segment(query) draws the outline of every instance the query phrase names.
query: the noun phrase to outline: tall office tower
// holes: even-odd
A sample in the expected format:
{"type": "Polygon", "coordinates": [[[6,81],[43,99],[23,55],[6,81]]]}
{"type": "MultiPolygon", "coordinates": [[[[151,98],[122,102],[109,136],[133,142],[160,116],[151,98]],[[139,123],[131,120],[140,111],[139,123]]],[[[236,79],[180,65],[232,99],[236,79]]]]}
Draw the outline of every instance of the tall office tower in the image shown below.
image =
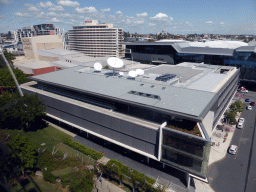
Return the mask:
{"type": "Polygon", "coordinates": [[[22,28],[23,29],[18,29],[15,31],[14,32],[14,37],[17,42],[21,42],[21,38],[27,37],[31,37],[43,35],[62,35],[64,33],[64,29],[59,29],[61,28],[56,27],[52,24],[38,24],[40,25],[36,25],[22,28]]]}
{"type": "Polygon", "coordinates": [[[123,30],[119,28],[113,28],[113,24],[99,24],[97,20],[90,21],[85,21],[84,25],[77,26],[73,26],[73,30],[68,30],[68,36],[69,40],[70,50],[74,50],[82,52],[86,55],[90,56],[101,57],[105,56],[124,57],[123,36],[123,30]]]}

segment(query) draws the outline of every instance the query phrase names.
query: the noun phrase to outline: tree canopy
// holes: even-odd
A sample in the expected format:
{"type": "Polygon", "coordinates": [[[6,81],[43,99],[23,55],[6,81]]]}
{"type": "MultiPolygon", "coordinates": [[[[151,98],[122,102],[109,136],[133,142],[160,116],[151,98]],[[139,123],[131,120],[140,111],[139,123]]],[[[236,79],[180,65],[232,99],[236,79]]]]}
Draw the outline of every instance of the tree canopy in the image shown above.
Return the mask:
{"type": "Polygon", "coordinates": [[[2,108],[0,108],[0,127],[12,129],[23,129],[26,131],[31,131],[40,128],[39,126],[43,125],[41,121],[42,121],[42,117],[45,116],[46,106],[42,104],[44,103],[39,99],[37,94],[29,94],[25,93],[23,97],[18,98],[17,95],[14,95],[9,93],[9,97],[6,93],[1,97],[0,98],[0,105],[2,102],[2,108]],[[3,104],[7,105],[7,108],[3,109],[3,104]],[[11,101],[11,103],[6,104],[6,100],[11,101]]]}
{"type": "MultiPolygon", "coordinates": [[[[9,68],[0,68],[0,86],[5,86],[3,87],[10,86],[14,86],[12,87],[16,86],[14,81],[9,70],[7,69],[9,68]]],[[[27,79],[28,75],[24,74],[20,69],[16,68],[12,68],[13,72],[14,73],[17,80],[19,84],[22,84],[28,82],[29,80],[27,79]]]]}
{"type": "Polygon", "coordinates": [[[10,156],[16,159],[16,164],[18,164],[21,166],[23,174],[24,176],[24,172],[28,169],[30,169],[34,168],[37,163],[38,159],[38,154],[36,149],[32,141],[30,141],[26,136],[22,136],[18,135],[16,137],[11,140],[8,144],[10,149],[11,149],[12,155],[10,156]]]}
{"type": "MultiPolygon", "coordinates": [[[[9,52],[5,49],[4,48],[3,52],[7,60],[11,66],[13,65],[13,61],[15,58],[15,56],[13,54],[9,52]]],[[[6,64],[3,58],[2,59],[2,55],[0,55],[0,68],[4,68],[6,65],[6,64]]]]}

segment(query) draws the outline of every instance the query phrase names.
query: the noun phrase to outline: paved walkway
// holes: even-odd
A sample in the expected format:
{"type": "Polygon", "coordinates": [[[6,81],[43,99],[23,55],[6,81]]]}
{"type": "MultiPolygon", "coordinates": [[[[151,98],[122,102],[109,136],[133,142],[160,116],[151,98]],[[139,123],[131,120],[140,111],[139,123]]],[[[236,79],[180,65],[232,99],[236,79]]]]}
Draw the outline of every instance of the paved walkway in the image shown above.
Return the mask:
{"type": "Polygon", "coordinates": [[[48,121],[46,121],[49,125],[67,134],[73,137],[77,136],[75,135],[77,134],[71,133],[73,132],[67,131],[68,130],[62,128],[59,126],[48,121]]]}
{"type": "MultiPolygon", "coordinates": [[[[230,126],[229,124],[230,130],[229,132],[223,131],[218,129],[219,127],[224,125],[224,123],[222,123],[219,121],[216,127],[213,131],[211,137],[212,142],[215,142],[215,145],[211,146],[211,150],[209,158],[209,167],[212,164],[222,160],[226,156],[227,152],[228,149],[232,140],[234,132],[236,128],[236,125],[230,126]],[[225,142],[223,142],[226,134],[228,134],[228,135],[225,142]]],[[[214,191],[210,186],[209,184],[203,182],[196,179],[195,180],[194,179],[195,183],[196,192],[214,192],[214,191]]],[[[238,113],[237,118],[236,116],[237,121],[239,117],[240,117],[241,113],[238,113]]],[[[230,105],[230,104],[236,101],[236,99],[234,99],[230,102],[229,107],[230,105]]],[[[220,119],[221,121],[224,117],[224,113],[220,119]]],[[[208,177],[209,182],[212,178],[208,177]]]]}
{"type": "Polygon", "coordinates": [[[125,192],[124,190],[117,186],[113,184],[106,180],[107,179],[102,178],[102,183],[98,180],[100,179],[95,179],[96,182],[95,187],[92,192],[125,192]]]}

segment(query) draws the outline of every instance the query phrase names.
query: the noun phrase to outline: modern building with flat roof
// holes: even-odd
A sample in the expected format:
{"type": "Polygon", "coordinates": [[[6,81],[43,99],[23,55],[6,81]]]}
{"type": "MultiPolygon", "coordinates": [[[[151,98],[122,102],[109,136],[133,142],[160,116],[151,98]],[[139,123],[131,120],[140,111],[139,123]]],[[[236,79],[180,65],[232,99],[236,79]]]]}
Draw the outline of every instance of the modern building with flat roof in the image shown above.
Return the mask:
{"type": "Polygon", "coordinates": [[[97,20],[90,21],[85,21],[85,25],[73,26],[73,29],[68,31],[68,37],[70,50],[74,50],[79,51],[83,53],[88,56],[104,57],[105,56],[124,57],[123,34],[123,30],[120,28],[113,28],[113,24],[99,24],[97,20]]]}
{"type": "Polygon", "coordinates": [[[158,42],[150,43],[126,43],[126,49],[125,53],[126,57],[131,58],[138,61],[145,62],[151,62],[157,64],[162,64],[166,63],[171,64],[175,64],[183,62],[189,62],[202,63],[214,65],[234,66],[240,68],[241,73],[240,76],[241,81],[256,82],[256,48],[255,43],[246,43],[238,41],[220,41],[192,42],[188,42],[180,41],[182,42],[163,40],[158,42]]]}
{"type": "Polygon", "coordinates": [[[46,74],[30,77],[31,82],[21,85],[22,91],[30,93],[37,93],[47,107],[47,115],[55,119],[70,125],[84,132],[115,144],[154,160],[183,171],[190,176],[202,179],[206,178],[211,142],[211,133],[230,102],[236,91],[239,78],[239,70],[235,67],[208,65],[193,63],[182,63],[177,65],[160,65],[144,70],[144,74],[134,78],[129,76],[127,71],[122,75],[113,74],[112,70],[103,69],[100,73],[89,67],[79,66],[46,74]]]}
{"type": "Polygon", "coordinates": [[[17,30],[12,33],[14,33],[14,37],[17,42],[21,42],[21,39],[25,37],[31,37],[43,35],[62,35],[64,33],[64,29],[59,29],[61,28],[56,27],[52,24],[38,24],[40,25],[36,25],[22,28],[23,29],[17,29],[17,30]]]}

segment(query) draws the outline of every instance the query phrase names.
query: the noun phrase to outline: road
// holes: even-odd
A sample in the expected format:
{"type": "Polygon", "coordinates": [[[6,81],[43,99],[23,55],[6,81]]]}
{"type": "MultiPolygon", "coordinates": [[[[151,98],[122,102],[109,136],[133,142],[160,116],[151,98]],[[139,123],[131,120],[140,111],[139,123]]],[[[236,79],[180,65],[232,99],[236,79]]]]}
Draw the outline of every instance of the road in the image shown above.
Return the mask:
{"type": "MultiPolygon", "coordinates": [[[[252,111],[245,109],[244,110],[241,116],[245,118],[245,124],[243,129],[236,129],[231,144],[234,144],[238,146],[238,151],[236,155],[232,155],[227,153],[226,157],[222,160],[210,166],[208,172],[208,177],[213,178],[210,182],[211,187],[217,192],[252,192],[256,191],[256,135],[256,106],[254,106],[252,111]]],[[[247,94],[245,94],[244,98],[248,98],[254,101],[256,100],[256,92],[250,92],[247,94]]],[[[246,103],[245,108],[248,104],[250,103],[246,103]]]]}

